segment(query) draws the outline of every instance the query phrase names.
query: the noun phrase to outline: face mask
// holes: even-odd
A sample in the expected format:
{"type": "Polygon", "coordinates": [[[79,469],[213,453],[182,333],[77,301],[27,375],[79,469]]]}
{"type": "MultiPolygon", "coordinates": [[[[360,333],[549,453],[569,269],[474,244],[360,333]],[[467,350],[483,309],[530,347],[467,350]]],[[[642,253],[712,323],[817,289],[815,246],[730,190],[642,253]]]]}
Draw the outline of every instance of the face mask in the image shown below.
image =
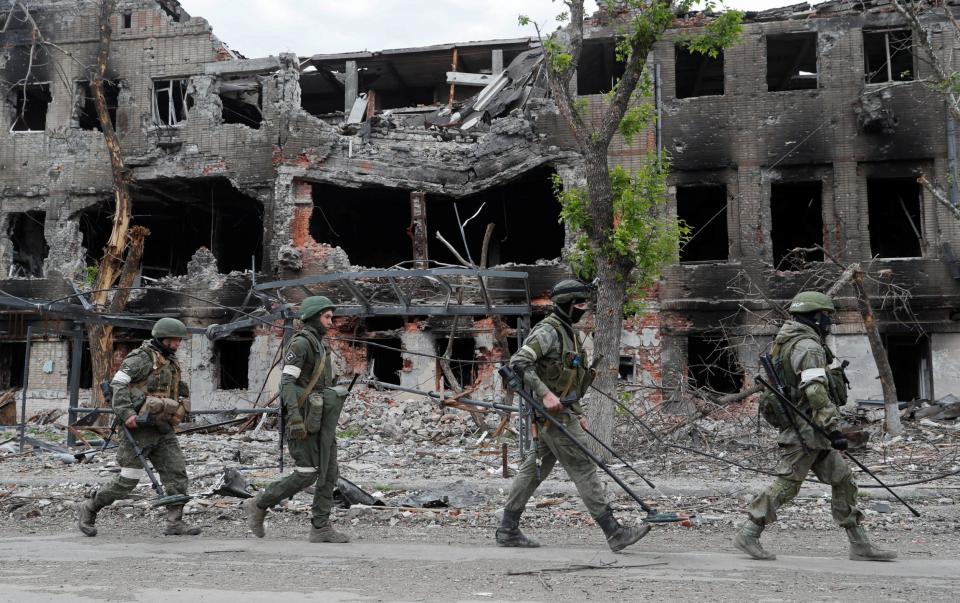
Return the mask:
{"type": "Polygon", "coordinates": [[[818,313],[817,323],[817,327],[822,335],[826,335],[830,332],[832,323],[830,314],[824,312],[818,313]]]}
{"type": "Polygon", "coordinates": [[[586,307],[585,303],[583,308],[579,308],[575,305],[571,305],[570,312],[570,318],[572,323],[574,324],[580,321],[586,312],[586,307]]]}

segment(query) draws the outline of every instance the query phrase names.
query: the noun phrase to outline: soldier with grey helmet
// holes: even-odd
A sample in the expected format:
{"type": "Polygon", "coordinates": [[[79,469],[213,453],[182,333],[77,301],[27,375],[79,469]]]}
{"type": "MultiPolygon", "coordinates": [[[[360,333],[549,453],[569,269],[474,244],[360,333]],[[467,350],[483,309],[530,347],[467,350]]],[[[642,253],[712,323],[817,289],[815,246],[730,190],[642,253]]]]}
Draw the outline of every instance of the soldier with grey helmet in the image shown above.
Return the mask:
{"type": "MultiPolygon", "coordinates": [[[[582,282],[568,279],[558,282],[550,292],[554,311],[535,326],[518,351],[509,360],[510,366],[523,378],[524,386],[537,398],[541,399],[545,410],[555,416],[581,444],[586,445],[585,422],[579,402],[593,381],[595,371],[587,366],[582,337],[573,328],[586,311],[593,287],[582,282]]],[[[533,424],[535,447],[523,462],[513,482],[496,535],[497,545],[511,547],[539,547],[538,543],[524,535],[519,527],[520,518],[529,499],[558,461],[573,481],[588,510],[605,534],[609,547],[615,552],[633,544],[646,535],[651,527],[645,523],[634,528],[619,524],[607,502],[593,461],[565,435],[547,422],[533,424]]]]}
{"type": "MultiPolygon", "coordinates": [[[[164,317],[155,323],[151,332],[152,338],[128,354],[111,382],[112,395],[111,399],[116,421],[123,423],[154,466],[168,495],[187,494],[188,479],[183,455],[173,430],[190,411],[189,386],[182,379],[176,353],[188,333],[185,325],[180,320],[164,317]]],[[[97,536],[96,519],[98,511],[117,500],[127,498],[146,473],[127,439],[120,439],[117,456],[121,474],[105,486],[94,492],[79,505],[78,528],[87,536],[97,536]]],[[[183,522],[183,504],[167,506],[165,535],[197,535],[202,530],[183,522]]]]}
{"type": "Polygon", "coordinates": [[[830,329],[835,310],[832,298],[822,293],[804,290],[794,297],[788,310],[792,317],[783,324],[776,337],[771,355],[776,369],[791,401],[830,435],[827,439],[799,417],[793,422],[774,419],[768,411],[763,415],[779,429],[780,461],[776,470],[778,478],[751,502],[747,510],[748,517],[733,540],[735,547],[757,560],[771,560],[777,557],[764,549],[760,542],[760,536],[766,526],[777,520],[776,511],[795,497],[808,473],[812,470],[819,480],[832,486],[831,508],[834,520],[846,530],[850,545],[849,556],[852,560],[884,561],[896,558],[896,552],[881,549],[871,544],[861,523],[864,514],[857,508],[857,486],[850,469],[840,454],[849,444],[840,430],[840,415],[838,407],[846,403],[846,386],[841,367],[836,365],[833,353],[824,341],[830,329]]]}
{"type": "Polygon", "coordinates": [[[333,326],[334,303],[324,296],[312,296],[304,299],[301,305],[302,328],[293,338],[284,354],[281,382],[281,400],[286,419],[286,442],[295,466],[290,474],[269,484],[259,496],[244,501],[243,505],[251,533],[260,538],[265,536],[264,521],[268,509],[311,485],[315,486],[309,542],[349,543],[349,536],[333,528],[330,519],[333,502],[333,493],[338,477],[336,427],[346,394],[346,388],[337,385],[333,369],[334,361],[322,338],[333,326]]]}

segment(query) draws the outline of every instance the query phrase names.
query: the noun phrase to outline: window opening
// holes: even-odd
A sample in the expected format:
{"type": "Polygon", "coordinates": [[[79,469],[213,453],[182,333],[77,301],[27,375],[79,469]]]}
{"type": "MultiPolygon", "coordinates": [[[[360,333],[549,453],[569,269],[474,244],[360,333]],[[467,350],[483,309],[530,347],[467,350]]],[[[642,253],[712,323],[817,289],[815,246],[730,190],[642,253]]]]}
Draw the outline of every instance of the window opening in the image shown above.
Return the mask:
{"type": "Polygon", "coordinates": [[[23,376],[26,346],[26,342],[4,342],[0,344],[0,391],[23,387],[23,376]]]}
{"type": "Polygon", "coordinates": [[[885,335],[885,346],[893,375],[898,401],[910,401],[920,399],[932,399],[932,392],[930,368],[930,341],[927,335],[918,336],[914,334],[898,335],[885,335]]]}
{"type": "Polygon", "coordinates": [[[403,368],[403,360],[401,350],[401,340],[397,338],[369,340],[379,345],[366,345],[368,366],[372,364],[375,378],[380,381],[400,385],[400,373],[403,368]]]}
{"type": "Polygon", "coordinates": [[[865,70],[866,83],[879,83],[897,81],[913,81],[914,75],[912,44],[912,32],[908,29],[894,29],[890,30],[864,30],[863,35],[865,70]]]}
{"type": "Polygon", "coordinates": [[[260,129],[262,121],[262,87],[259,81],[247,79],[248,80],[228,80],[221,83],[219,95],[222,106],[221,116],[224,124],[240,124],[255,129],[260,129]]]}
{"type": "Polygon", "coordinates": [[[623,381],[629,382],[631,383],[635,381],[635,358],[632,356],[620,356],[618,378],[623,381]]]}
{"type": "MultiPolygon", "coordinates": [[[[96,109],[93,92],[89,81],[77,82],[77,93],[75,111],[77,126],[81,129],[102,131],[96,109]]],[[[120,87],[116,82],[104,81],[104,93],[110,122],[116,128],[116,117],[120,87]]]]}
{"type": "Polygon", "coordinates": [[[822,183],[817,182],[806,182],[777,183],[771,186],[771,237],[773,250],[774,264],[778,269],[802,268],[805,261],[823,261],[823,254],[819,251],[809,251],[798,254],[789,253],[796,248],[810,248],[823,243],[822,194],[822,183]],[[787,266],[780,266],[787,259],[787,266]],[[794,261],[800,265],[793,266],[794,261]]]}
{"type": "Polygon", "coordinates": [[[46,121],[49,105],[52,99],[49,83],[32,83],[27,85],[19,84],[13,86],[8,95],[8,99],[14,110],[13,122],[10,131],[44,131],[46,127],[46,121]]]}
{"type": "Polygon", "coordinates": [[[675,55],[676,59],[675,69],[676,91],[676,98],[684,98],[724,94],[724,56],[721,51],[716,58],[697,52],[692,52],[681,45],[676,45],[675,55]]]}
{"type": "Polygon", "coordinates": [[[153,98],[153,120],[155,125],[164,126],[172,126],[178,124],[186,119],[187,110],[193,106],[193,99],[187,92],[188,81],[180,79],[172,80],[156,80],[152,83],[154,87],[153,98]]]}
{"type": "Polygon", "coordinates": [[[604,94],[610,91],[617,80],[623,75],[625,66],[623,62],[617,61],[614,40],[594,42],[584,42],[577,70],[577,91],[578,95],[604,94]]]}
{"type": "Polygon", "coordinates": [[[9,273],[9,277],[44,277],[43,271],[44,261],[48,255],[49,248],[44,235],[45,212],[41,211],[14,212],[8,215],[8,222],[7,235],[12,244],[12,261],[9,273]]]}
{"type": "Polygon", "coordinates": [[[122,14],[123,28],[128,29],[132,27],[132,12],[128,10],[122,14]]]}
{"type": "Polygon", "coordinates": [[[817,89],[817,33],[795,33],[772,35],[767,35],[767,79],[768,91],[778,91],[812,89],[817,89]]]}
{"type": "Polygon", "coordinates": [[[871,178],[867,180],[868,212],[871,251],[873,255],[880,257],[922,257],[921,241],[922,227],[920,203],[921,193],[920,186],[913,177],[907,178],[871,178]]]}
{"type": "Polygon", "coordinates": [[[253,341],[252,334],[235,339],[222,339],[214,342],[214,355],[216,360],[218,376],[218,390],[246,390],[249,386],[248,378],[250,353],[253,341]]]}
{"type": "MultiPolygon", "coordinates": [[[[470,385],[475,379],[475,370],[476,364],[472,362],[475,358],[475,340],[471,337],[455,337],[451,351],[450,368],[454,376],[462,387],[470,385]]],[[[449,337],[437,337],[435,343],[436,351],[438,356],[444,355],[449,337]]]]}
{"type": "Polygon", "coordinates": [[[687,337],[687,358],[688,376],[693,385],[711,390],[718,393],[735,393],[740,391],[743,381],[743,370],[734,351],[723,336],[701,335],[692,335],[687,337]]]}
{"type": "Polygon", "coordinates": [[[726,207],[727,202],[725,185],[677,186],[677,217],[691,229],[690,238],[680,249],[680,262],[717,261],[727,261],[729,254],[726,207]]]}

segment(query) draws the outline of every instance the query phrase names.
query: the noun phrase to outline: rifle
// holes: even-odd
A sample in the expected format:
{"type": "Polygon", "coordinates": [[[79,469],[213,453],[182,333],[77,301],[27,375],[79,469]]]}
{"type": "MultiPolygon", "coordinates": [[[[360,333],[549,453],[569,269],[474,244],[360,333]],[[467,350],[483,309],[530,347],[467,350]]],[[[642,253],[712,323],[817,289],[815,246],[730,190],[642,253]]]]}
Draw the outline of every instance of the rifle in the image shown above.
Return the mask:
{"type": "Polygon", "coordinates": [[[655,508],[651,507],[644,502],[637,493],[608,467],[606,463],[575,438],[560,421],[547,412],[543,405],[528,391],[524,388],[520,377],[510,366],[505,364],[498,371],[505,382],[531,407],[538,417],[541,417],[555,427],[600,468],[606,473],[632,498],[636,501],[643,510],[647,512],[647,521],[679,521],[680,517],[672,518],[667,518],[668,514],[659,515],[655,508]]]}
{"type": "MultiPolygon", "coordinates": [[[[177,506],[182,505],[190,500],[190,496],[183,494],[167,495],[162,485],[157,478],[154,472],[147,461],[147,456],[148,449],[141,448],[125,423],[118,421],[127,440],[148,477],[154,490],[158,494],[157,498],[150,502],[151,506],[177,506]]],[[[148,426],[153,424],[152,418],[148,415],[144,417],[137,416],[136,420],[137,426],[148,426]]]]}
{"type": "MultiPolygon", "coordinates": [[[[781,402],[789,407],[818,433],[829,440],[831,439],[825,428],[819,425],[791,402],[779,391],[761,376],[757,376],[756,381],[765,387],[775,395],[781,402]]],[[[861,462],[849,452],[844,450],[844,454],[860,468],[864,472],[875,480],[901,503],[916,517],[921,517],[920,513],[905,501],[883,482],[861,462]]]]}
{"type": "Polygon", "coordinates": [[[803,450],[805,454],[810,454],[810,450],[805,441],[799,429],[791,412],[790,407],[784,404],[784,400],[787,399],[785,392],[785,388],[779,376],[774,367],[772,358],[768,352],[764,352],[759,355],[760,362],[770,381],[777,389],[778,394],[777,399],[791,427],[797,435],[803,450]]]}

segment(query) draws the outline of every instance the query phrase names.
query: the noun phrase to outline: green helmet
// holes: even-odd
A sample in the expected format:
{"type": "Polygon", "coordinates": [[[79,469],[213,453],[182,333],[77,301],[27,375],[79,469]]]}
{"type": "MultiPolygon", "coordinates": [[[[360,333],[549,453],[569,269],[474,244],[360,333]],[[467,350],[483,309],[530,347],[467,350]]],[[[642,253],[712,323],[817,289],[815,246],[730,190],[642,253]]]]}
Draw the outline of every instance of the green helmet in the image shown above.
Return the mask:
{"type": "Polygon", "coordinates": [[[324,296],[312,296],[304,299],[301,305],[301,319],[305,321],[315,316],[320,314],[329,309],[335,309],[335,304],[328,298],[324,296]]]}
{"type": "Polygon", "coordinates": [[[550,296],[551,301],[555,304],[565,304],[572,301],[580,301],[589,299],[593,291],[593,286],[574,279],[566,279],[559,282],[551,289],[550,296]]]}
{"type": "Polygon", "coordinates": [[[787,312],[794,314],[801,314],[819,311],[835,312],[836,310],[832,300],[828,295],[814,291],[802,291],[793,298],[787,312]]]}
{"type": "Polygon", "coordinates": [[[174,338],[178,338],[182,339],[187,337],[188,333],[186,327],[183,322],[174,318],[166,317],[158,320],[153,327],[151,333],[153,337],[157,339],[174,338]]]}

